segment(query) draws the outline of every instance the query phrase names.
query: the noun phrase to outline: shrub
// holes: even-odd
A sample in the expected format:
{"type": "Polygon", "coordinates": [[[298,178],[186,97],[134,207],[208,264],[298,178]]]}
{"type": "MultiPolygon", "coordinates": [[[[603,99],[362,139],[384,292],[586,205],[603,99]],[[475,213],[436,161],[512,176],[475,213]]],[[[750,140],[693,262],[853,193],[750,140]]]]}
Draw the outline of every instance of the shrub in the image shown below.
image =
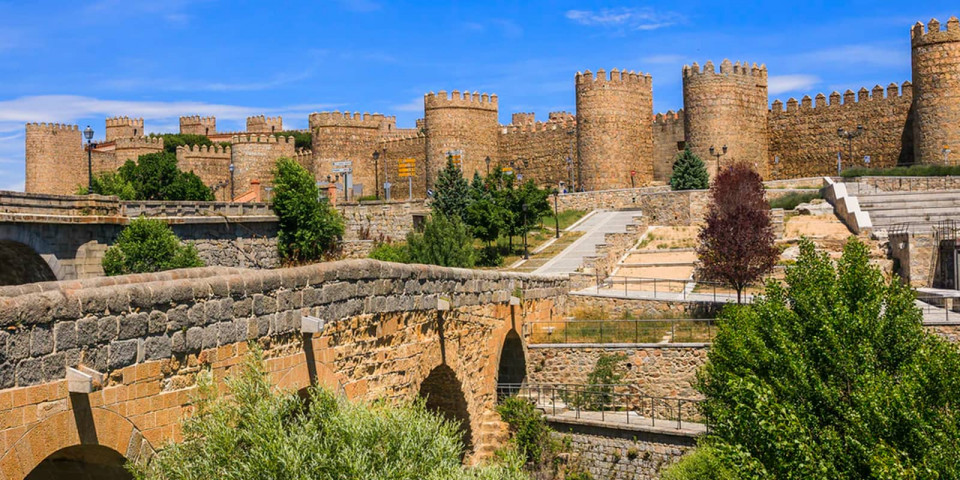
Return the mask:
{"type": "MultiPolygon", "coordinates": [[[[105,172],[93,177],[92,187],[89,192],[100,195],[111,195],[119,197],[120,200],[135,200],[137,196],[137,192],[132,183],[117,173],[113,172],[105,172]]],[[[77,195],[84,195],[88,193],[87,187],[79,187],[77,195]]]]}
{"type": "Polygon", "coordinates": [[[840,175],[845,178],[868,176],[955,176],[960,175],[960,166],[934,165],[913,165],[911,166],[902,166],[887,168],[872,168],[854,167],[843,170],[840,175]]]}
{"type": "Polygon", "coordinates": [[[323,480],[364,478],[376,480],[451,479],[494,479],[523,480],[522,463],[517,455],[505,455],[502,463],[479,468],[464,467],[461,463],[462,444],[456,424],[426,410],[422,402],[394,405],[385,402],[353,403],[317,386],[310,387],[306,404],[294,392],[274,391],[263,365],[262,354],[255,348],[237,376],[226,380],[226,387],[231,395],[221,394],[209,371],[200,373],[194,414],[182,421],[183,442],[163,447],[147,465],[128,465],[138,480],[239,480],[256,479],[323,480]]]}
{"type": "Polygon", "coordinates": [[[211,189],[205,185],[199,177],[191,172],[184,172],[178,169],[176,155],[166,152],[141,155],[136,162],[129,160],[118,169],[117,176],[131,184],[136,193],[135,200],[212,201],[214,197],[211,189]]]}
{"type": "Polygon", "coordinates": [[[279,219],[278,247],[281,258],[288,263],[300,263],[318,260],[335,248],[344,231],[344,223],[338,212],[326,201],[319,198],[319,192],[314,178],[307,170],[294,160],[282,157],[277,160],[273,173],[274,177],[274,187],[273,208],[279,219]]]}
{"type": "Polygon", "coordinates": [[[511,440],[529,463],[541,464],[545,454],[549,452],[550,429],[540,412],[531,401],[518,397],[508,397],[496,408],[502,419],[508,424],[511,435],[511,440]]]}
{"type": "Polygon", "coordinates": [[[490,267],[498,267],[502,265],[504,260],[500,246],[496,245],[487,245],[478,250],[475,263],[477,266],[490,267]]]}
{"type": "Polygon", "coordinates": [[[820,191],[813,191],[811,192],[791,192],[774,199],[769,202],[770,208],[781,208],[787,210],[792,210],[802,203],[809,203],[811,200],[821,198],[820,191]]]}
{"type": "Polygon", "coordinates": [[[383,243],[378,243],[369,254],[369,258],[388,262],[403,263],[409,263],[409,252],[405,245],[401,244],[383,243]]]}
{"type": "Polygon", "coordinates": [[[673,165],[673,172],[670,179],[671,190],[690,190],[705,189],[709,187],[709,176],[704,163],[699,157],[691,152],[689,148],[685,148],[683,152],[679,153],[676,158],[673,165]]]}
{"type": "Polygon", "coordinates": [[[466,225],[457,217],[448,218],[442,214],[436,213],[424,225],[423,233],[410,232],[407,237],[407,243],[411,262],[452,267],[462,267],[467,268],[475,266],[473,240],[466,225]]]}
{"type": "Polygon", "coordinates": [[[661,476],[661,480],[737,480],[741,477],[737,473],[732,471],[720,457],[715,449],[708,445],[702,445],[683,456],[680,461],[664,470],[661,476]]]}
{"type": "Polygon", "coordinates": [[[304,132],[293,130],[288,130],[272,134],[276,136],[282,136],[293,137],[295,142],[295,149],[312,149],[312,132],[304,132]]]}
{"type": "Polygon", "coordinates": [[[200,267],[204,264],[199,258],[193,245],[184,245],[164,221],[142,217],[134,220],[120,232],[116,242],[106,250],[102,263],[105,274],[109,276],[136,273],[156,272],[180,268],[200,267]]]}

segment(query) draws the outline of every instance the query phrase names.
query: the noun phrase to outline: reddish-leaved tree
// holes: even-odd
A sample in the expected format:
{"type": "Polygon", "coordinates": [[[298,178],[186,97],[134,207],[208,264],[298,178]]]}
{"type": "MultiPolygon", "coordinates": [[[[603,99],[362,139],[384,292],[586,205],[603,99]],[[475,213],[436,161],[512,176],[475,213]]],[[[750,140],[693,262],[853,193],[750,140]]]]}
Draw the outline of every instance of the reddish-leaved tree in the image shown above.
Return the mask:
{"type": "Polygon", "coordinates": [[[774,244],[775,237],[770,218],[770,208],[765,198],[762,180],[758,173],[744,163],[737,163],[721,171],[710,188],[711,203],[706,216],[706,221],[699,234],[698,259],[697,272],[702,279],[727,283],[736,290],[739,304],[744,288],[772,270],[780,255],[774,244]]]}

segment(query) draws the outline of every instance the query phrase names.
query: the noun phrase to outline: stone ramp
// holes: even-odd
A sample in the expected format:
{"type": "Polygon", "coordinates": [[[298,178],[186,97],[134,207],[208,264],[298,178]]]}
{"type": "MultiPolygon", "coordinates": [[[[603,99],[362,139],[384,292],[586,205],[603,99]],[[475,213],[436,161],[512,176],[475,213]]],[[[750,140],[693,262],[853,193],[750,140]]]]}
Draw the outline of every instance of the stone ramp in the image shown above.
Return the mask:
{"type": "Polygon", "coordinates": [[[895,228],[905,229],[913,233],[924,233],[932,231],[935,226],[942,222],[960,220],[960,190],[885,192],[872,188],[868,188],[856,183],[847,184],[848,191],[855,192],[861,209],[869,214],[874,230],[888,231],[895,228]]]}
{"type": "Polygon", "coordinates": [[[609,233],[626,233],[629,225],[634,224],[634,217],[639,216],[641,212],[634,210],[625,210],[621,211],[598,211],[570,230],[585,232],[580,238],[549,261],[535,270],[533,274],[568,274],[576,272],[588,257],[596,255],[597,247],[605,243],[605,235],[609,233]]]}

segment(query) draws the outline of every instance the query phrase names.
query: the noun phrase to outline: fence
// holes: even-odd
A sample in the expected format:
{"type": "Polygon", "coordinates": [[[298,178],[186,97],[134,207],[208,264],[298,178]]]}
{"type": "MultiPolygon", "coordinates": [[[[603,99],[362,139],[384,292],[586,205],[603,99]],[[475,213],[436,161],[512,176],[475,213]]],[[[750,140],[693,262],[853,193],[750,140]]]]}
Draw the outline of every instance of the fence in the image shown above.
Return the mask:
{"type": "Polygon", "coordinates": [[[530,344],[585,343],[707,343],[712,340],[714,332],[714,319],[611,319],[609,320],[569,320],[534,322],[527,323],[530,344]]]}
{"type": "Polygon", "coordinates": [[[918,307],[922,310],[924,321],[960,322],[960,296],[956,297],[951,297],[939,295],[917,295],[918,307]]]}
{"type": "MultiPolygon", "coordinates": [[[[692,280],[618,276],[611,276],[598,281],[598,289],[607,289],[613,291],[622,291],[625,296],[631,296],[631,292],[635,293],[640,292],[644,298],[678,300],[711,301],[716,303],[737,301],[735,290],[725,284],[692,280]]],[[[745,294],[742,301],[747,304],[752,300],[750,296],[745,294]]]]}
{"type": "Polygon", "coordinates": [[[701,400],[685,398],[652,396],[641,393],[636,385],[628,384],[497,384],[498,400],[502,401],[505,397],[516,396],[530,400],[547,415],[605,422],[654,426],[673,427],[677,429],[692,428],[701,428],[702,416],[699,411],[701,400]]]}

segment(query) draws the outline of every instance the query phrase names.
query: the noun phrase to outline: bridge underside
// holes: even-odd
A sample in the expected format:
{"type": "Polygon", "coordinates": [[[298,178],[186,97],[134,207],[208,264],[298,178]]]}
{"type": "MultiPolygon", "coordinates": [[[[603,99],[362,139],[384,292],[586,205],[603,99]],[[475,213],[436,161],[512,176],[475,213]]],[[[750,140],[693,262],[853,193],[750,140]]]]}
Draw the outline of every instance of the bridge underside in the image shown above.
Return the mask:
{"type": "Polygon", "coordinates": [[[40,282],[53,281],[57,279],[47,262],[30,247],[22,243],[6,240],[0,240],[0,286],[40,282]]]}

